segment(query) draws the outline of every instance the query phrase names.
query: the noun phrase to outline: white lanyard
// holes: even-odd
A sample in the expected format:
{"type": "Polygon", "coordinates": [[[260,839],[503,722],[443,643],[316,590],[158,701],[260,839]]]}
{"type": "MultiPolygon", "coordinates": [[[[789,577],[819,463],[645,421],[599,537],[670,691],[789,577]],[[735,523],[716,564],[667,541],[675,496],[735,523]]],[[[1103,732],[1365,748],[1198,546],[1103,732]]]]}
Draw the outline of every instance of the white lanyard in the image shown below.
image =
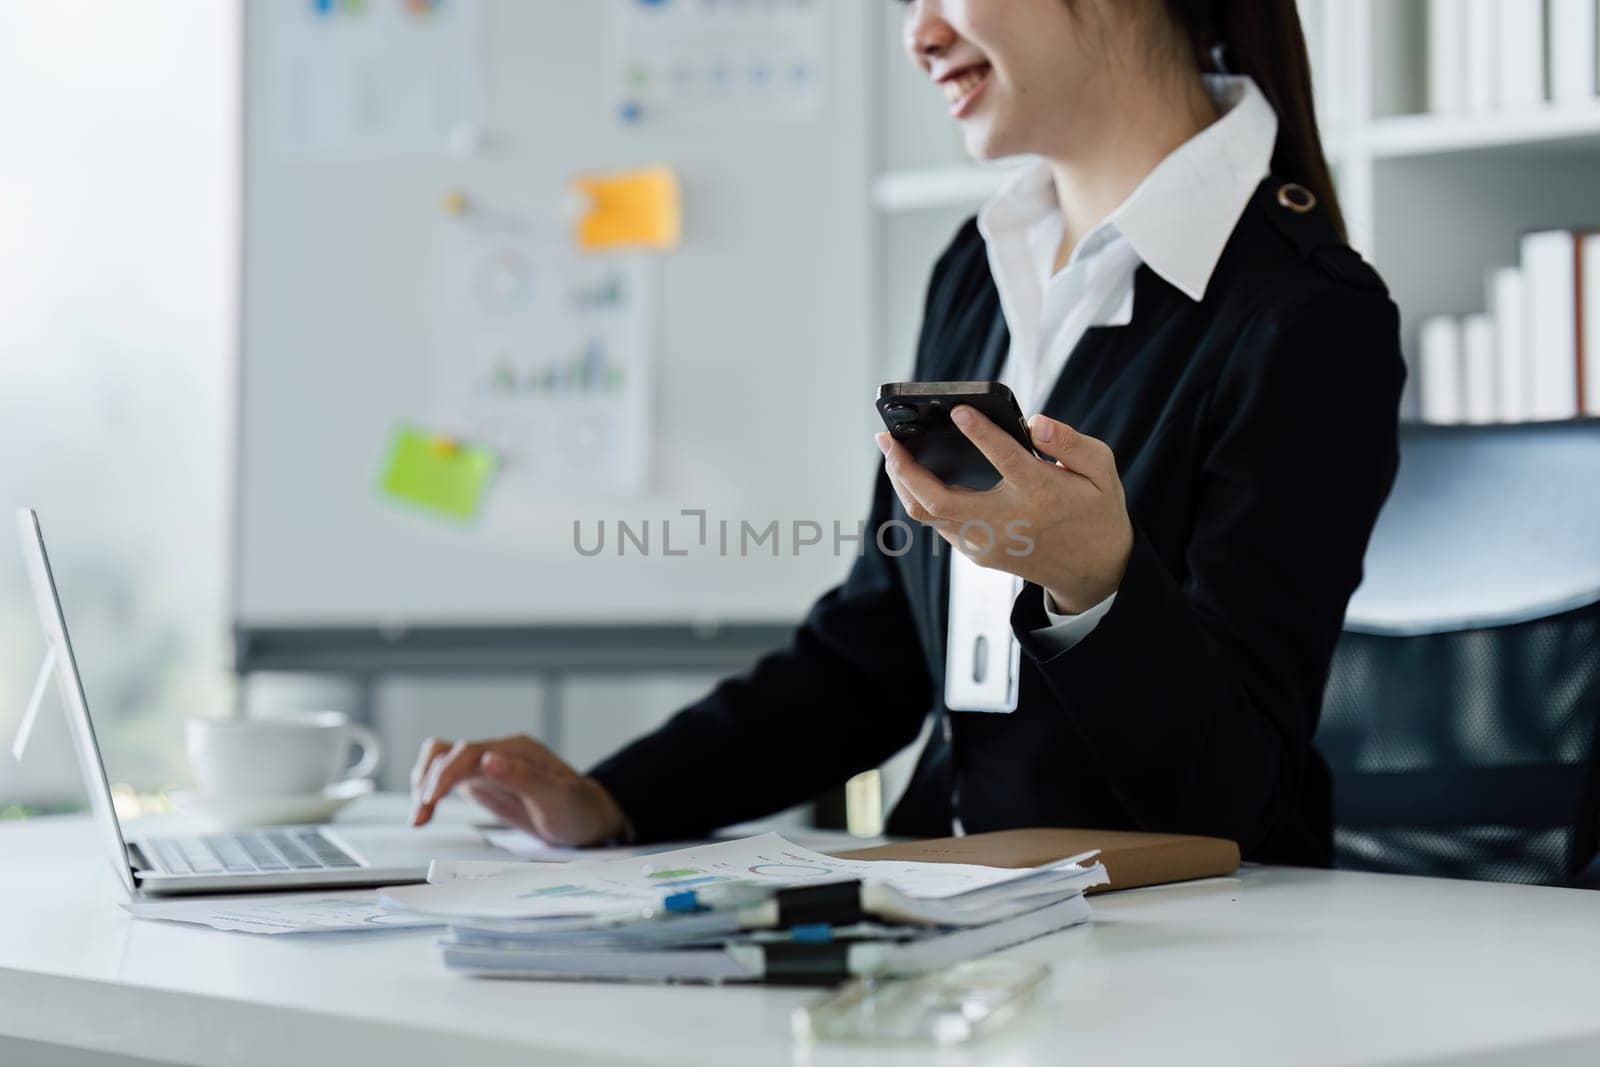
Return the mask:
{"type": "MultiPolygon", "coordinates": [[[[1020,646],[1009,623],[1012,609],[1025,584],[1022,579],[1004,571],[982,567],[952,547],[945,673],[945,705],[952,710],[1005,713],[1016,710],[1020,669],[1020,646]]],[[[1012,345],[1000,378],[1013,389],[1025,411],[1040,411],[1076,344],[1093,322],[1106,318],[1113,309],[1107,306],[1119,286],[1130,276],[1128,257],[1138,258],[1126,241],[1099,251],[1090,262],[1079,265],[1088,274],[1078,284],[1081,290],[1066,317],[1093,317],[1080,329],[1054,329],[1044,343],[1012,345]]],[[[1056,292],[1055,299],[1071,299],[1056,292]]]]}

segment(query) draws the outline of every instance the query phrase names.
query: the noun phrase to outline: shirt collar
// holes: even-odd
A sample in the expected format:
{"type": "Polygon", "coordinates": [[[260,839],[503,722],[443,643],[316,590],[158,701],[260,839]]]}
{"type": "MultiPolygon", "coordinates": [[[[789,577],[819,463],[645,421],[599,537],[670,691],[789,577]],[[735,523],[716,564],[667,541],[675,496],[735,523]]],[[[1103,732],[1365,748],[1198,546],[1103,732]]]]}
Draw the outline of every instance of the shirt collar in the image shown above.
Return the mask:
{"type": "MultiPolygon", "coordinates": [[[[1200,301],[1232,232],[1260,181],[1268,174],[1278,127],[1277,117],[1253,80],[1247,77],[1207,75],[1204,84],[1223,115],[1163,159],[1101,225],[1113,228],[1129,241],[1141,261],[1192,300],[1200,301]]],[[[1027,167],[1007,182],[979,213],[978,226],[986,241],[1036,223],[1058,207],[1049,166],[1042,162],[1027,167]]]]}

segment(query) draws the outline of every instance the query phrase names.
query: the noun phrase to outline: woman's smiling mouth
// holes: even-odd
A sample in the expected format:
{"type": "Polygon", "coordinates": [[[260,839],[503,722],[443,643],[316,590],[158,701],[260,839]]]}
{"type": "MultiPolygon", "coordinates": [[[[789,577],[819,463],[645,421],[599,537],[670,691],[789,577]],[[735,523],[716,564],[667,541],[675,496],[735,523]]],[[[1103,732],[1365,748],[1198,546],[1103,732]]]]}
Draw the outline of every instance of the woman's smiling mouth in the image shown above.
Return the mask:
{"type": "Polygon", "coordinates": [[[988,63],[980,63],[951,73],[940,80],[952,116],[959,119],[969,113],[989,83],[993,69],[988,63]]]}

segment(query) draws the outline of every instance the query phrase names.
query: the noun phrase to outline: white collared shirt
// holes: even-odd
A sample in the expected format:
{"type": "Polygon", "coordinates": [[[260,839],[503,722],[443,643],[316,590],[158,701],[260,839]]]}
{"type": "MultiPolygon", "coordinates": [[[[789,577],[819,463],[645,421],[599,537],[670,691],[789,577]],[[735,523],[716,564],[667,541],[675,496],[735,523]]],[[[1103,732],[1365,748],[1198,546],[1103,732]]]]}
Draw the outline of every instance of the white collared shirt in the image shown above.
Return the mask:
{"type": "MultiPolygon", "coordinates": [[[[1234,76],[1205,76],[1205,86],[1222,115],[1163,159],[1112,213],[1078,242],[1062,271],[1053,270],[1064,230],[1051,170],[1043,161],[1027,168],[1003,187],[981,210],[977,220],[1012,341],[1001,375],[1026,412],[1040,411],[1077,344],[1091,327],[1126,325],[1133,320],[1135,274],[1141,263],[1194,301],[1201,300],[1231,234],[1260,182],[1268,175],[1278,127],[1277,116],[1252,79],[1234,76]]],[[[1057,613],[1048,594],[1044,604],[1052,625],[1044,633],[1064,652],[1087,636],[1110,609],[1116,593],[1079,616],[1057,613]]],[[[951,564],[978,567],[957,553],[951,564]]]]}

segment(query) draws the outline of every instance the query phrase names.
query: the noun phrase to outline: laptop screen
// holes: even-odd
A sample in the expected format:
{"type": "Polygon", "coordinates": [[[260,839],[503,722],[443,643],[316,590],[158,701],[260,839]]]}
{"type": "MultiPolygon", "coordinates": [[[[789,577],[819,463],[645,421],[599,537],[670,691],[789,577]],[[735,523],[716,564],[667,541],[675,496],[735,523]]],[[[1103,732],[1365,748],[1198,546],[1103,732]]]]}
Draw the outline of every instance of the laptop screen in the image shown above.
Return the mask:
{"type": "Polygon", "coordinates": [[[53,652],[58,691],[68,719],[75,750],[96,823],[100,827],[108,855],[127,892],[134,893],[135,886],[122,832],[113,803],[109,783],[96,739],[37,515],[31,508],[18,512],[19,536],[43,631],[53,652]]]}

